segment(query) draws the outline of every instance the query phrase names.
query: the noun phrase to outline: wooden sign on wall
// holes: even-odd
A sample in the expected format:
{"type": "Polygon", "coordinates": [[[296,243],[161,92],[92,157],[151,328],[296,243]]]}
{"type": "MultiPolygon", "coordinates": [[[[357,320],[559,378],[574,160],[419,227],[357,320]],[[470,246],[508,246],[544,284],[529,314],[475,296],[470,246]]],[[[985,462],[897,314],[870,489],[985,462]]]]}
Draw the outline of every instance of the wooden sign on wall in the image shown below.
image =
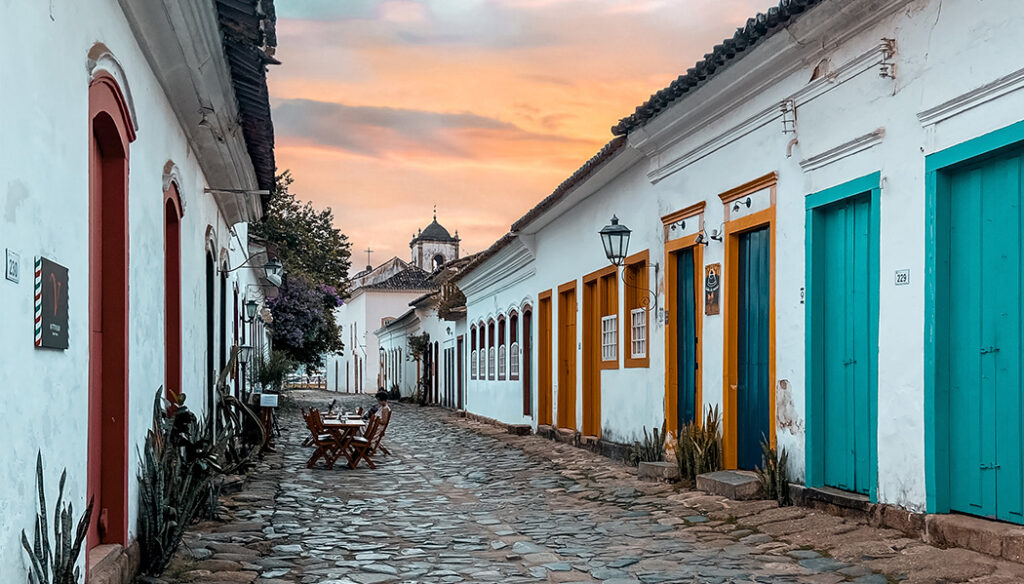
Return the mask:
{"type": "Polygon", "coordinates": [[[46,258],[38,257],[35,263],[35,280],[34,284],[35,300],[35,346],[39,348],[49,348],[66,350],[68,346],[68,269],[46,258]]]}
{"type": "Polygon", "coordinates": [[[704,300],[705,312],[706,315],[720,315],[721,272],[721,263],[716,263],[705,266],[704,290],[705,296],[704,300]]]}

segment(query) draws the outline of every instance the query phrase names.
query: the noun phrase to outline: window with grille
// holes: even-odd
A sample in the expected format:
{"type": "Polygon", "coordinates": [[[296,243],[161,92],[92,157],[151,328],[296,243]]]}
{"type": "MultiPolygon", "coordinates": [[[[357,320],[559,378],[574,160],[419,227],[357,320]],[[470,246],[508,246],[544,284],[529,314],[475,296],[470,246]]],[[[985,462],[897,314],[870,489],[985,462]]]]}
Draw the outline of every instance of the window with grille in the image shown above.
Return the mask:
{"type": "Polygon", "coordinates": [[[488,367],[489,371],[489,379],[493,380],[495,378],[496,364],[496,348],[492,346],[489,349],[488,367]]]}
{"type": "Polygon", "coordinates": [[[519,343],[515,342],[511,345],[509,358],[510,360],[510,378],[514,380],[518,379],[520,370],[520,348],[519,343]]]}
{"type": "Polygon", "coordinates": [[[506,320],[504,316],[500,316],[498,322],[497,376],[498,380],[505,380],[507,371],[507,356],[506,333],[506,320]]]}
{"type": "Polygon", "coordinates": [[[510,345],[509,366],[509,379],[514,380],[519,379],[519,328],[519,314],[515,311],[511,311],[509,318],[509,341],[510,345]]]}
{"type": "Polygon", "coordinates": [[[638,308],[631,311],[631,357],[635,359],[646,358],[646,343],[647,319],[646,310],[642,308],[638,308]]]}
{"type": "Polygon", "coordinates": [[[475,325],[471,329],[470,359],[470,379],[476,379],[477,375],[477,331],[475,325]]]}
{"type": "Polygon", "coordinates": [[[602,355],[602,361],[613,361],[617,359],[617,319],[616,315],[602,317],[601,323],[602,355]]]}

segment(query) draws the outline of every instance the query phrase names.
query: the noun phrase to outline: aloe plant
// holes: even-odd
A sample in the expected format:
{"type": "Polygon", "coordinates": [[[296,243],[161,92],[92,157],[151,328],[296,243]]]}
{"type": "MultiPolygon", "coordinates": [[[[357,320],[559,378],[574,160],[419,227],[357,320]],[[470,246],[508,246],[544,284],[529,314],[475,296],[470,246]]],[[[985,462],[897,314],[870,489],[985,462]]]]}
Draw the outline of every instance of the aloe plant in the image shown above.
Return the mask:
{"type": "Polygon", "coordinates": [[[775,499],[780,506],[787,506],[792,504],[789,490],[788,467],[788,454],[784,448],[780,452],[771,447],[767,439],[763,437],[761,442],[762,456],[762,465],[755,470],[765,496],[769,499],[775,499]]]}
{"type": "Polygon", "coordinates": [[[664,460],[665,454],[665,425],[663,421],[660,431],[656,428],[652,428],[651,434],[649,435],[645,426],[643,428],[643,441],[636,441],[631,447],[628,461],[631,465],[636,466],[641,462],[660,462],[664,460]]]}
{"type": "Polygon", "coordinates": [[[58,497],[54,512],[53,532],[56,549],[52,547],[49,539],[41,451],[37,455],[36,479],[39,502],[39,511],[35,520],[33,544],[30,545],[26,533],[22,531],[22,546],[29,555],[31,568],[28,578],[29,584],[78,584],[81,574],[77,563],[90,522],[93,506],[92,498],[74,530],[71,529],[74,515],[73,504],[69,502],[65,505],[63,499],[67,470],[63,471],[60,479],[58,497]]]}
{"type": "Polygon", "coordinates": [[[697,475],[721,470],[723,463],[724,453],[721,428],[721,420],[717,406],[713,408],[709,406],[706,411],[703,423],[695,421],[682,427],[678,432],[676,454],[681,476],[685,480],[694,481],[697,475]]]}
{"type": "Polygon", "coordinates": [[[208,420],[198,417],[187,408],[183,394],[174,397],[177,408],[172,411],[164,410],[163,388],[157,390],[153,407],[153,425],[148,433],[141,453],[138,534],[142,560],[142,572],[155,576],[162,572],[180,544],[186,529],[197,519],[214,516],[217,508],[223,475],[233,473],[243,468],[257,455],[265,440],[265,431],[259,417],[254,411],[232,395],[227,384],[228,374],[234,368],[238,352],[237,347],[232,349],[230,360],[220,374],[216,383],[217,403],[212,438],[208,420]]]}

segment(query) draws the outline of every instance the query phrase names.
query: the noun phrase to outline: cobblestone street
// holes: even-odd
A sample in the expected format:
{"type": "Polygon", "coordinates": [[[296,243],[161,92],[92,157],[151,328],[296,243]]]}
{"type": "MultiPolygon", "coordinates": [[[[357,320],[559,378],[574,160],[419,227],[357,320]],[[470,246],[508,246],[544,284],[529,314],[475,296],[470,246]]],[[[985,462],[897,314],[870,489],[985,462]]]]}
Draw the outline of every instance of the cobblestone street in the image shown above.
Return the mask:
{"type": "MultiPolygon", "coordinates": [[[[205,522],[191,532],[164,578],[165,582],[366,584],[398,582],[604,582],[608,584],[677,582],[884,583],[889,581],[1010,583],[1024,581],[1024,567],[963,550],[940,550],[891,532],[801,508],[778,508],[771,502],[732,502],[667,485],[638,482],[631,468],[579,449],[533,436],[521,437],[457,417],[446,411],[398,404],[385,442],[394,455],[378,458],[378,470],[305,468],[309,449],[300,447],[305,431],[297,410],[298,404],[324,407],[336,395],[323,392],[293,392],[282,410],[280,452],[265,459],[242,492],[224,497],[226,522],[205,522]]],[[[345,408],[370,404],[369,396],[341,396],[345,408]]]]}

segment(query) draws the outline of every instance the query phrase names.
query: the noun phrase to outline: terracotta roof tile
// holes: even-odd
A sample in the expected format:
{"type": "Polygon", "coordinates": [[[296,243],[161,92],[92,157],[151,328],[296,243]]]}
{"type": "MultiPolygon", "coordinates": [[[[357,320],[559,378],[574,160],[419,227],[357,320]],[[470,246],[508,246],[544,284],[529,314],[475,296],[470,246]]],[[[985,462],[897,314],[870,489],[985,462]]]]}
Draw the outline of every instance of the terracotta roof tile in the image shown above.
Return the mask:
{"type": "Polygon", "coordinates": [[[411,266],[380,282],[362,287],[364,289],[387,290],[431,290],[437,287],[431,281],[428,273],[416,267],[411,266]]]}

